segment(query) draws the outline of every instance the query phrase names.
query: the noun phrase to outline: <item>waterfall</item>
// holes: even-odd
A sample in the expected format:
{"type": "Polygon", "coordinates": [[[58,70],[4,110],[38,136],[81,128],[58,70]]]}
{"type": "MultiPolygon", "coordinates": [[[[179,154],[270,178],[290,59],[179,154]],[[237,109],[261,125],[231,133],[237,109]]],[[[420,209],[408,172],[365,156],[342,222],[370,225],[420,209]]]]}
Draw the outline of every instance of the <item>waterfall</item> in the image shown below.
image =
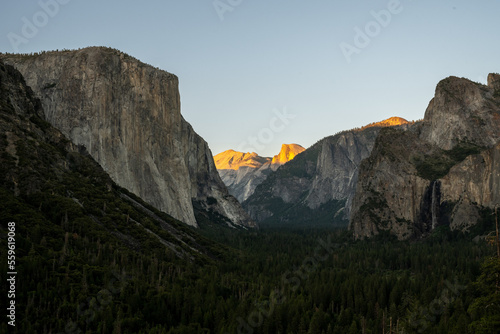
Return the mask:
{"type": "Polygon", "coordinates": [[[431,208],[431,212],[432,226],[431,230],[434,230],[437,225],[438,221],[438,214],[440,203],[438,196],[438,181],[433,181],[432,183],[432,187],[431,208]]]}

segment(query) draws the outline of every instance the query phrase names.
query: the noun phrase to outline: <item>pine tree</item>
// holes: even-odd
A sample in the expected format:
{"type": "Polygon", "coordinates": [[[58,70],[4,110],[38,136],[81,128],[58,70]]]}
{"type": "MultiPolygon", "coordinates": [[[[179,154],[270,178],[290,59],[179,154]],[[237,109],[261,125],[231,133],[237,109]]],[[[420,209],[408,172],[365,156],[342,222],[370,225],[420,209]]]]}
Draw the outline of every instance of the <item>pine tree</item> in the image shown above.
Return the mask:
{"type": "Polygon", "coordinates": [[[478,296],[469,307],[468,311],[471,316],[473,321],[470,327],[473,332],[477,334],[496,333],[500,333],[500,288],[498,285],[498,279],[500,275],[500,258],[496,257],[491,257],[484,262],[482,268],[482,272],[480,276],[473,286],[476,291],[478,296]]]}

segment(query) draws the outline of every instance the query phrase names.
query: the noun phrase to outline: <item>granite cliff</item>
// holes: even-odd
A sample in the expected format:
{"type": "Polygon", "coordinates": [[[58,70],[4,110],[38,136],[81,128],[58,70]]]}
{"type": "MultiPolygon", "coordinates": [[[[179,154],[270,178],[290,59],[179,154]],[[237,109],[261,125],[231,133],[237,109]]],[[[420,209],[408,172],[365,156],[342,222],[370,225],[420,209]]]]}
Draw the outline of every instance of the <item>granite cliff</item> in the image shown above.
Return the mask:
{"type": "Polygon", "coordinates": [[[271,224],[303,225],[330,224],[347,225],[350,214],[350,208],[357,181],[359,163],[370,155],[377,136],[381,128],[397,125],[403,128],[408,127],[408,122],[400,118],[392,118],[385,121],[371,124],[363,128],[344,132],[323,139],[318,142],[270,175],[258,186],[253,194],[242,204],[254,220],[271,224]]]}
{"type": "Polygon", "coordinates": [[[280,153],[272,158],[258,156],[257,153],[247,153],[237,152],[233,150],[228,150],[214,156],[216,166],[223,181],[228,188],[229,192],[241,202],[245,201],[254,192],[256,187],[265,180],[267,176],[289,161],[293,159],[299,154],[305,150],[302,146],[295,144],[283,144],[280,153]]]}
{"type": "Polygon", "coordinates": [[[271,164],[271,168],[274,171],[279,167],[294,159],[297,155],[305,151],[305,148],[297,144],[283,144],[280,151],[278,155],[275,155],[272,159],[270,163],[271,164]]]}
{"type": "MultiPolygon", "coordinates": [[[[0,60],[0,210],[3,224],[11,219],[16,222],[16,234],[23,237],[19,246],[26,247],[26,243],[32,243],[31,249],[34,254],[36,246],[40,258],[47,255],[38,247],[49,247],[52,256],[61,250],[60,240],[72,233],[72,239],[95,240],[88,248],[96,250],[106,244],[120,245],[122,253],[129,250],[150,255],[158,252],[190,260],[206,255],[208,250],[198,242],[199,236],[180,222],[150,206],[126,190],[116,185],[83,147],[72,143],[67,137],[43,119],[43,105],[25,81],[21,74],[10,65],[6,65],[0,60]]],[[[64,263],[67,255],[72,267],[82,271],[84,263],[74,257],[78,249],[70,249],[58,262],[58,267],[64,263]]],[[[28,252],[18,252],[25,256],[28,252]]]]}
{"type": "Polygon", "coordinates": [[[357,238],[369,237],[387,231],[400,239],[405,239],[426,236],[439,226],[448,226],[452,229],[466,230],[481,221],[481,217],[500,203],[500,75],[490,73],[487,85],[482,85],[463,78],[450,77],[441,81],[437,86],[435,96],[429,104],[423,121],[413,125],[406,131],[387,129],[381,131],[370,157],[362,162],[351,214],[350,228],[357,238]]]}
{"type": "Polygon", "coordinates": [[[89,153],[119,185],[129,190],[157,208],[190,225],[197,226],[193,203],[201,210],[218,213],[228,225],[255,226],[235,198],[228,193],[216,170],[212,155],[207,144],[181,116],[178,83],[178,78],[174,75],[145,64],[117,50],[107,48],[94,47],[75,51],[48,52],[34,55],[1,55],[5,62],[11,64],[23,74],[27,83],[41,100],[45,113],[45,119],[78,145],[83,145],[89,153]]]}

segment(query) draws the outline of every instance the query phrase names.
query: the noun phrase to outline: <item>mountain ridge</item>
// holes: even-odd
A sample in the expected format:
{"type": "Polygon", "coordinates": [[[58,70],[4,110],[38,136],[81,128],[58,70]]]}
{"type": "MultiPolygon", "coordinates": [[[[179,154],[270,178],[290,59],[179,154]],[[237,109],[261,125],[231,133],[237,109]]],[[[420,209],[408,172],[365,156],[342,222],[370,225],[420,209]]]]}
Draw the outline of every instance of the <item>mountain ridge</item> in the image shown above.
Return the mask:
{"type": "Polygon", "coordinates": [[[214,157],[216,167],[224,183],[228,188],[231,194],[237,198],[241,202],[245,201],[253,192],[258,185],[270,174],[275,171],[281,166],[292,160],[306,149],[297,144],[282,144],[280,153],[272,158],[259,156],[256,152],[248,153],[239,152],[232,150],[228,150],[220,153],[214,157]]]}
{"type": "Polygon", "coordinates": [[[218,170],[225,169],[230,169],[237,170],[241,167],[261,168],[264,164],[269,163],[275,167],[286,163],[305,150],[305,148],[297,144],[282,144],[280,151],[278,154],[272,157],[264,157],[259,155],[255,152],[241,152],[230,149],[222,152],[214,156],[215,165],[218,170]]]}
{"type": "MultiPolygon", "coordinates": [[[[243,206],[254,220],[268,224],[295,225],[335,224],[341,226],[347,226],[350,215],[350,208],[356,185],[359,165],[364,158],[368,157],[380,129],[391,126],[392,121],[380,121],[364,127],[342,131],[334,135],[323,138],[269,176],[256,188],[254,193],[247,200],[243,202],[243,206]]],[[[393,126],[406,129],[411,123],[401,118],[395,119],[402,124],[393,126]]]]}
{"type": "Polygon", "coordinates": [[[254,152],[250,153],[246,153],[235,151],[231,149],[220,153],[214,156],[215,165],[218,170],[223,169],[228,169],[237,170],[242,167],[260,168],[263,164],[271,161],[271,158],[263,157],[254,152]]]}
{"type": "Polygon", "coordinates": [[[370,127],[387,127],[404,125],[412,123],[402,117],[394,116],[387,119],[381,121],[368,124],[359,129],[363,130],[370,127]]]}

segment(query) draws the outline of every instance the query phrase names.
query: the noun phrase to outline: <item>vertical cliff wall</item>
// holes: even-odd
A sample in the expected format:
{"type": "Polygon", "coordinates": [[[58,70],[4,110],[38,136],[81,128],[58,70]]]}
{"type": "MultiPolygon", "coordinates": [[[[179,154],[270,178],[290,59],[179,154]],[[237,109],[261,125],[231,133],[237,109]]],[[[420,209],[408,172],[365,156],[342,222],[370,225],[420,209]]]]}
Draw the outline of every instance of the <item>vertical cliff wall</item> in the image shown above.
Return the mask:
{"type": "Polygon", "coordinates": [[[180,112],[180,100],[178,88],[178,78],[174,75],[145,64],[119,51],[107,48],[88,48],[76,51],[50,52],[32,56],[22,55],[2,55],[3,59],[17,68],[40,99],[44,107],[46,120],[64,133],[76,144],[84,145],[92,156],[118,184],[134,193],[161,210],[190,225],[197,226],[192,201],[200,202],[202,208],[214,211],[227,218],[227,223],[248,226],[254,225],[234,197],[229,195],[217,172],[208,145],[183,118],[180,112]]]}
{"type": "Polygon", "coordinates": [[[401,239],[426,235],[441,225],[449,225],[451,229],[465,230],[479,222],[481,210],[493,208],[500,203],[500,85],[499,74],[489,74],[488,85],[482,85],[463,78],[450,77],[443,80],[437,85],[435,96],[428,105],[423,122],[416,124],[405,132],[386,128],[379,135],[370,157],[361,164],[359,178],[353,203],[350,227],[356,237],[363,238],[387,231],[401,239]]]}

